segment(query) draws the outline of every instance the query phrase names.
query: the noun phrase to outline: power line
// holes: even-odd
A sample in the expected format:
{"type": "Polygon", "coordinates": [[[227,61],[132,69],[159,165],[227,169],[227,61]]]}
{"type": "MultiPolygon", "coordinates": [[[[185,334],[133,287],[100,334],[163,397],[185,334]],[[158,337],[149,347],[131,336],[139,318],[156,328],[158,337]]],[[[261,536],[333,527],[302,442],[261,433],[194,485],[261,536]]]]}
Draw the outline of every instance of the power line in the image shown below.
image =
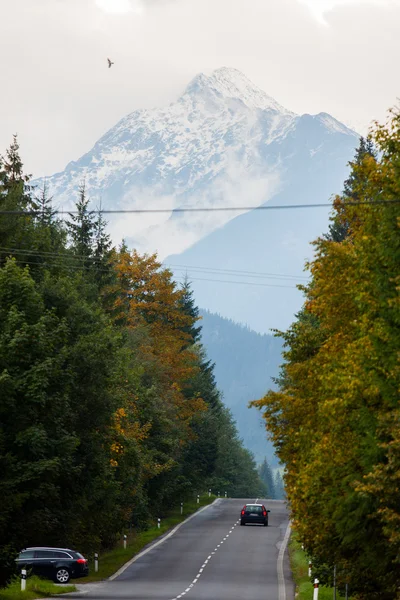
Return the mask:
{"type": "Polygon", "coordinates": [[[191,278],[191,281],[202,281],[213,282],[224,283],[235,284],[255,286],[267,287],[284,288],[293,289],[297,289],[296,286],[283,285],[275,284],[267,284],[251,282],[242,281],[222,280],[213,279],[199,278],[191,278]]]}
{"type": "MultiPolygon", "coordinates": [[[[192,212],[194,213],[217,212],[242,212],[258,210],[284,210],[297,209],[320,208],[333,208],[333,203],[318,203],[314,204],[269,205],[237,207],[193,207],[166,209],[142,209],[90,210],[90,214],[159,214],[182,213],[192,212]]],[[[348,202],[342,203],[340,207],[350,206],[373,205],[378,205],[399,204],[400,200],[368,200],[370,201],[348,202]]],[[[7,211],[1,210],[0,215],[33,216],[41,216],[44,211],[37,210],[25,211],[11,210],[7,211]]],[[[53,214],[61,214],[65,216],[75,214],[79,214],[79,211],[73,210],[62,210],[58,209],[53,211],[53,214]]]]}
{"type": "MultiPolygon", "coordinates": [[[[241,276],[262,279],[300,280],[308,281],[307,277],[291,275],[241,270],[216,268],[201,266],[177,265],[170,265],[163,263],[165,267],[180,271],[186,271],[191,270],[197,273],[206,273],[220,275],[226,275],[241,276]]],[[[52,259],[63,259],[75,261],[75,262],[88,261],[94,264],[102,260],[102,257],[90,257],[83,255],[69,254],[68,252],[64,253],[50,252],[41,250],[17,248],[0,247],[0,251],[3,255],[7,253],[23,255],[52,259]]]]}
{"type": "MultiPolygon", "coordinates": [[[[215,283],[224,283],[241,285],[263,287],[296,289],[296,286],[273,284],[240,281],[200,278],[195,277],[190,279],[193,281],[205,281],[215,283]]],[[[88,270],[88,267],[84,265],[79,266],[75,265],[68,265],[64,263],[50,262],[45,262],[41,263],[33,261],[24,260],[16,258],[17,262],[22,265],[33,265],[37,267],[47,268],[52,267],[61,268],[71,270],[83,271],[88,270]]],[[[102,272],[110,274],[110,270],[94,266],[90,266],[89,269],[97,272],[102,272]]],[[[6,252],[0,250],[0,254],[7,254],[6,252]]]]}
{"type": "Polygon", "coordinates": [[[175,265],[166,263],[162,263],[169,268],[179,270],[179,271],[186,270],[195,270],[198,272],[207,272],[219,274],[225,274],[223,273],[238,275],[242,275],[247,277],[268,278],[273,278],[292,279],[296,280],[301,279],[308,281],[308,277],[285,274],[270,273],[251,271],[231,269],[224,269],[208,267],[188,265],[175,265]]]}

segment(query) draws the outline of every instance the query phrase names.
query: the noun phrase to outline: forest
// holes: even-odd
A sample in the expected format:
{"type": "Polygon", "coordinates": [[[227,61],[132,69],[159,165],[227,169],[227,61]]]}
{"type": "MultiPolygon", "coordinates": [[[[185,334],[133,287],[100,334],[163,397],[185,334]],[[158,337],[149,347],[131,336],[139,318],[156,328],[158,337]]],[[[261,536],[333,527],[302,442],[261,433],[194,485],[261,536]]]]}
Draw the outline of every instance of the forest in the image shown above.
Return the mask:
{"type": "Polygon", "coordinates": [[[280,459],[286,465],[285,484],[295,532],[313,563],[313,576],[331,586],[335,567],[339,590],[344,591],[346,584],[352,598],[390,600],[399,598],[400,580],[400,409],[399,405],[400,369],[400,110],[393,109],[386,124],[376,124],[367,139],[362,138],[341,196],[336,197],[329,232],[315,241],[315,258],[308,265],[312,281],[304,288],[305,302],[290,330],[280,334],[284,343],[284,361],[278,381],[279,390],[268,392],[265,397],[253,404],[261,410],[280,459]]]}
{"type": "Polygon", "coordinates": [[[28,545],[49,545],[75,547],[86,553],[111,547],[124,528],[146,529],[158,515],[205,490],[225,490],[231,498],[264,496],[268,493],[251,453],[243,447],[234,421],[216,386],[213,368],[201,343],[201,324],[189,281],[177,286],[169,269],[163,268],[156,255],[140,255],[124,245],[113,247],[102,212],[91,210],[83,181],[74,210],[63,220],[55,208],[58,199],[50,197],[47,188],[35,189],[24,171],[16,136],[0,162],[0,583],[11,575],[16,553],[28,545]]]}

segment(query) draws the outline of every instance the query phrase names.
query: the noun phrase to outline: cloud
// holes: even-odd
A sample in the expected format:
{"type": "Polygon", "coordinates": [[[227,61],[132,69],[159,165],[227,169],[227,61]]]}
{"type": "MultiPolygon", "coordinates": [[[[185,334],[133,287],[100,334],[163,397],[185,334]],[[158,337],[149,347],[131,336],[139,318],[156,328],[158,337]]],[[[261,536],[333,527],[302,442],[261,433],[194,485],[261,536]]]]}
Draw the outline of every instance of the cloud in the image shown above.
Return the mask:
{"type": "Polygon", "coordinates": [[[2,35],[0,39],[0,52],[3,57],[0,111],[4,117],[0,133],[0,153],[7,147],[14,132],[19,132],[22,153],[29,171],[39,176],[63,169],[66,163],[87,151],[102,134],[123,116],[137,108],[163,105],[175,99],[196,73],[224,66],[237,67],[282,104],[299,113],[325,111],[352,125],[366,124],[375,118],[383,118],[388,107],[396,103],[398,84],[395,76],[400,48],[400,7],[398,2],[372,4],[363,2],[336,6],[324,16],[329,27],[323,27],[310,13],[308,7],[296,0],[143,0],[144,13],[107,14],[91,0],[14,0],[2,7],[2,35]],[[116,62],[112,69],[107,69],[107,55],[116,62]]]}

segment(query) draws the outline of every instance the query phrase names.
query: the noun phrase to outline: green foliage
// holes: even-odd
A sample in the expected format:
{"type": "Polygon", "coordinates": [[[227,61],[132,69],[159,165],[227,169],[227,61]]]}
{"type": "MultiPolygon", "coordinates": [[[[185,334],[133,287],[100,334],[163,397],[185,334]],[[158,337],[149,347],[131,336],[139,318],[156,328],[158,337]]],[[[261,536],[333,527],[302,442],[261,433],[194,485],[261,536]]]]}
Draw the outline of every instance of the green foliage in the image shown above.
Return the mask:
{"type": "MultiPolygon", "coordinates": [[[[314,591],[313,584],[315,578],[320,580],[320,576],[314,562],[312,564],[312,573],[311,582],[308,573],[308,566],[309,560],[297,539],[296,535],[292,535],[289,544],[289,552],[291,568],[294,581],[296,585],[296,598],[299,600],[311,600],[314,591]]],[[[334,592],[331,586],[321,585],[318,590],[318,596],[319,600],[332,600],[334,592]]],[[[337,589],[336,599],[345,598],[345,589],[337,589]]],[[[330,578],[333,577],[332,571],[329,572],[330,578]]],[[[348,599],[352,600],[349,594],[348,599]]]]}
{"type": "Polygon", "coordinates": [[[15,568],[14,557],[24,547],[36,544],[74,547],[87,554],[111,548],[122,530],[144,531],[152,525],[155,515],[162,516],[179,500],[185,501],[210,488],[236,496],[265,495],[252,455],[242,446],[232,417],[222,402],[215,383],[213,367],[199,341],[198,311],[188,282],[180,289],[154,256],[141,256],[123,246],[117,251],[112,247],[103,216],[94,217],[82,185],[75,212],[67,224],[56,219],[46,185],[34,195],[23,172],[16,138],[5,158],[0,161],[0,206],[2,210],[33,211],[32,215],[0,215],[0,493],[2,500],[0,516],[0,583],[9,579],[15,568]]]}
{"type": "Polygon", "coordinates": [[[361,142],[343,197],[336,199],[334,221],[345,225],[347,234],[339,238],[325,237],[315,241],[316,255],[310,266],[313,281],[305,291],[306,302],[294,325],[284,334],[285,362],[278,392],[270,392],[255,404],[262,410],[285,469],[285,483],[295,528],[308,553],[312,556],[322,583],[328,583],[335,564],[340,586],[347,580],[356,598],[390,600],[398,598],[400,550],[400,500],[398,482],[400,467],[400,436],[398,394],[400,386],[400,301],[399,297],[400,233],[400,113],[393,112],[389,124],[376,127],[372,142],[361,142]]]}
{"type": "Polygon", "coordinates": [[[50,596],[76,592],[76,587],[73,585],[58,586],[47,580],[43,580],[35,576],[27,578],[26,590],[22,593],[21,588],[20,577],[15,577],[12,581],[6,588],[0,589],[0,600],[33,600],[41,598],[48,598],[50,596]]]}

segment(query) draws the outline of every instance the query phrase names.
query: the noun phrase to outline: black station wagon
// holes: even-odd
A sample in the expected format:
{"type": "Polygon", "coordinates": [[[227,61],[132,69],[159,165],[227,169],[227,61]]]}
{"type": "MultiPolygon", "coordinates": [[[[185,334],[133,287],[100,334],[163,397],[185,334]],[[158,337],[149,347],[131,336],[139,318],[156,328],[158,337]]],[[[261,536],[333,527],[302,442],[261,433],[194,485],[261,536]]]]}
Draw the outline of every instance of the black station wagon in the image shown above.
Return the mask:
{"type": "Polygon", "coordinates": [[[38,576],[51,579],[58,583],[63,584],[67,583],[71,578],[75,578],[87,576],[89,572],[88,566],[88,562],[80,553],[70,549],[46,547],[33,547],[22,550],[16,561],[19,571],[24,568],[38,576]]]}

